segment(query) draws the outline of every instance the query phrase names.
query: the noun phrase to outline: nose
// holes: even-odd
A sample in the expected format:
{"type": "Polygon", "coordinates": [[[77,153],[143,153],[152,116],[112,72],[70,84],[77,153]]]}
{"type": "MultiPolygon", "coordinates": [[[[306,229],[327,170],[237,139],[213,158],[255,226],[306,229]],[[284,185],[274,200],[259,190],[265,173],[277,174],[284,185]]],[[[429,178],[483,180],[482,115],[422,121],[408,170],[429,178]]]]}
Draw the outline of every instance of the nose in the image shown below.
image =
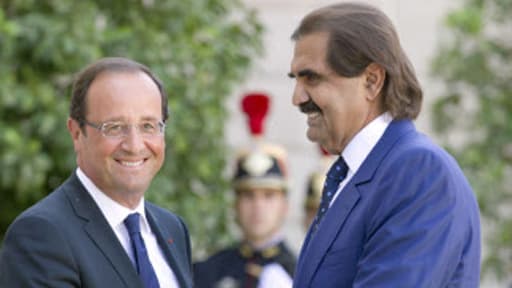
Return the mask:
{"type": "Polygon", "coordinates": [[[257,195],[253,200],[254,209],[257,211],[259,211],[262,213],[266,211],[268,205],[266,200],[265,200],[264,196],[260,195],[257,195]]]}
{"type": "Polygon", "coordinates": [[[309,99],[309,97],[307,93],[302,84],[298,81],[297,81],[295,85],[294,90],[292,97],[292,104],[296,106],[298,106],[303,103],[308,101],[309,99]]]}
{"type": "Polygon", "coordinates": [[[131,126],[128,132],[124,138],[123,139],[122,144],[122,148],[127,151],[134,153],[137,153],[145,149],[145,141],[141,134],[138,132],[135,126],[131,126]]]}

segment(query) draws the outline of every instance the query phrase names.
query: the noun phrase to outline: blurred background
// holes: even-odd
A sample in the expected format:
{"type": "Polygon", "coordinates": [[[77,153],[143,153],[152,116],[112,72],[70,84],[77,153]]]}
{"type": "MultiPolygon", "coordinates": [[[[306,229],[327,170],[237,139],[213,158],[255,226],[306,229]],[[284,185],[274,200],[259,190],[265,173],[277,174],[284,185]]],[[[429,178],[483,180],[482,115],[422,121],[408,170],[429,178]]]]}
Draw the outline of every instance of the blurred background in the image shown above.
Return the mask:
{"type": "MultiPolygon", "coordinates": [[[[167,142],[166,163],[151,187],[147,198],[183,216],[191,231],[195,259],[200,259],[234,240],[238,234],[231,210],[232,198],[229,182],[235,153],[252,144],[240,103],[241,97],[250,92],[263,92],[271,97],[271,109],[266,121],[265,141],[282,145],[288,153],[291,210],[285,226],[285,234],[293,249],[298,253],[303,237],[303,204],[308,175],[319,168],[320,155],[317,146],[306,139],[306,119],[290,102],[294,82],[287,77],[294,46],[289,37],[302,17],[313,9],[340,1],[314,0],[114,0],[110,1],[92,0],[0,0],[0,168],[0,239],[15,216],[59,185],[75,168],[72,144],[66,129],[71,84],[75,73],[90,62],[104,56],[124,56],[146,64],[163,80],[169,96],[171,113],[166,134],[167,142]]],[[[510,211],[512,142],[512,0],[430,0],[377,0],[365,1],[381,8],[395,24],[403,46],[415,68],[424,90],[424,107],[416,123],[418,129],[428,134],[455,155],[473,186],[481,207],[484,243],[483,276],[482,287],[508,287],[512,271],[512,215],[510,211]]]]}

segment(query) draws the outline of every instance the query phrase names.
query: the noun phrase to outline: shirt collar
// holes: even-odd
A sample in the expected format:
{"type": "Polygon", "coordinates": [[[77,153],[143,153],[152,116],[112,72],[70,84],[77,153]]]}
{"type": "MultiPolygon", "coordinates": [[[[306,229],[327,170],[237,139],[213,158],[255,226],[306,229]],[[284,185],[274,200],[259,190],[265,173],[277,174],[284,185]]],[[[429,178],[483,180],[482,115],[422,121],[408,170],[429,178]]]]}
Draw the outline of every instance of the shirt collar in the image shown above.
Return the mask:
{"type": "Polygon", "coordinates": [[[150,231],[145,212],[144,198],[142,198],[137,207],[132,210],[123,206],[109,197],[96,186],[78,166],[76,172],[77,176],[100,209],[112,229],[116,229],[120,225],[124,225],[124,219],[130,214],[135,213],[139,213],[141,217],[141,231],[145,230],[150,231]]]}
{"type": "Polygon", "coordinates": [[[373,120],[356,134],[341,154],[348,166],[350,172],[355,173],[383,135],[386,129],[393,119],[389,112],[385,112],[373,120]]]}

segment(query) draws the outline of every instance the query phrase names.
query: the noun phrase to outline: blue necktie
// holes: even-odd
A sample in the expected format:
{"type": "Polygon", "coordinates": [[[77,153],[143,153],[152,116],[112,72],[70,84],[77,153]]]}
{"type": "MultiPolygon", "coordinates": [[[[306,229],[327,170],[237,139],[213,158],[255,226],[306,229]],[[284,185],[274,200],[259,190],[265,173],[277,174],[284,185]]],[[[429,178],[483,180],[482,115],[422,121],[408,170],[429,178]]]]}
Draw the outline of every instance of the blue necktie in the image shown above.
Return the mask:
{"type": "Polygon", "coordinates": [[[342,156],[340,156],[328,171],[326,179],[324,183],[324,188],[323,188],[321,201],[314,222],[313,227],[313,231],[317,230],[321,220],[328,209],[331,201],[337,190],[339,185],[343,180],[346,176],[348,171],[348,167],[342,156]]]}
{"type": "Polygon", "coordinates": [[[132,213],[123,221],[129,233],[132,246],[134,252],[136,268],[138,274],[143,283],[145,288],[158,288],[159,286],[158,280],[152,265],[149,259],[147,252],[140,230],[140,217],[139,213],[132,213]]]}

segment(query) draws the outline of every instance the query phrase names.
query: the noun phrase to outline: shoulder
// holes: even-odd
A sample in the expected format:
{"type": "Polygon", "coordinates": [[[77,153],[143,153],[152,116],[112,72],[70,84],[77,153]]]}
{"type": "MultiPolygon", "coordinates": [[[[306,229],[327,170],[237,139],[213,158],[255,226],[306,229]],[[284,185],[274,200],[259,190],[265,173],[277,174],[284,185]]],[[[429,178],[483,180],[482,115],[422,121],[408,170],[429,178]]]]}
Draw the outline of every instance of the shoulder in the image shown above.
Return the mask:
{"type": "Polygon", "coordinates": [[[388,182],[391,179],[399,179],[413,175],[417,178],[433,171],[441,172],[440,175],[444,175],[444,171],[450,171],[445,175],[456,174],[460,178],[462,174],[458,165],[452,156],[448,154],[445,150],[435,143],[427,136],[417,131],[410,120],[400,120],[391,122],[384,133],[370,153],[364,161],[354,177],[356,182],[359,183],[378,180],[381,177],[388,182]]]}
{"type": "MultiPolygon", "coordinates": [[[[469,183],[455,159],[446,151],[425,135],[418,133],[408,133],[399,138],[374,167],[376,168],[367,188],[373,191],[379,190],[379,199],[383,197],[391,198],[393,202],[398,203],[397,199],[401,199],[421,197],[428,195],[438,194],[439,199],[455,198],[461,196],[465,197],[473,195],[473,193],[469,183]]],[[[427,200],[433,198],[421,198],[427,200]]],[[[364,186],[360,187],[365,190],[364,186]]]]}
{"type": "Polygon", "coordinates": [[[55,190],[18,215],[15,220],[11,224],[11,226],[17,226],[21,225],[25,226],[31,223],[35,225],[54,225],[58,223],[64,222],[68,219],[70,214],[72,213],[71,206],[65,194],[66,185],[64,184],[55,190]]]}
{"type": "Polygon", "coordinates": [[[150,214],[153,219],[158,225],[161,228],[167,227],[167,228],[172,230],[179,229],[183,231],[188,235],[188,229],[186,225],[184,220],[178,215],[166,209],[156,205],[150,202],[146,201],[145,203],[146,209],[150,214]]]}
{"type": "MultiPolygon", "coordinates": [[[[412,124],[408,124],[409,128],[403,129],[404,133],[394,133],[399,136],[394,138],[392,143],[386,151],[372,151],[368,158],[363,165],[362,172],[367,172],[370,176],[359,182],[358,187],[362,197],[372,203],[369,207],[368,212],[377,217],[375,212],[397,208],[410,207],[410,205],[434,205],[431,207],[439,207],[444,205],[448,211],[460,211],[452,209],[455,206],[462,207],[469,202],[476,202],[474,194],[459,165],[451,155],[428,137],[410,128],[412,124]]],[[[474,213],[478,209],[471,203],[470,210],[474,213]]],[[[396,122],[395,127],[389,127],[397,131],[397,127],[404,124],[396,122]]]]}
{"type": "Polygon", "coordinates": [[[59,187],[48,195],[21,213],[10,225],[6,233],[5,242],[12,241],[20,241],[19,246],[30,242],[29,246],[34,247],[38,245],[49,245],[57,247],[68,238],[65,234],[77,227],[76,222],[69,220],[79,218],[73,218],[74,212],[67,191],[75,188],[70,182],[71,177],[59,187]]]}
{"type": "Polygon", "coordinates": [[[295,268],[297,259],[296,256],[287,245],[287,244],[283,242],[279,245],[280,247],[280,254],[278,255],[277,262],[283,266],[288,273],[289,275],[293,276],[293,275],[295,268]]]}
{"type": "Polygon", "coordinates": [[[237,247],[230,247],[219,251],[214,254],[203,261],[200,261],[194,264],[195,268],[197,265],[198,269],[205,268],[215,267],[218,265],[225,263],[231,263],[237,259],[240,258],[237,247]]]}
{"type": "Polygon", "coordinates": [[[234,267],[234,264],[243,262],[243,260],[240,256],[237,249],[235,247],[231,247],[219,251],[214,254],[206,259],[205,260],[194,263],[194,271],[195,275],[201,277],[200,275],[203,275],[203,273],[212,274],[216,274],[223,269],[227,267],[234,267]]]}
{"type": "Polygon", "coordinates": [[[294,256],[295,255],[287,244],[287,243],[283,241],[279,244],[282,252],[285,254],[292,256],[294,256]]]}
{"type": "Polygon", "coordinates": [[[193,268],[196,287],[212,287],[213,283],[223,282],[224,280],[228,280],[238,282],[238,278],[242,276],[245,268],[243,260],[235,248],[228,248],[220,251],[205,260],[194,263],[193,268]]]}
{"type": "Polygon", "coordinates": [[[463,177],[460,167],[452,156],[429,137],[424,134],[417,131],[411,121],[406,120],[392,122],[374,149],[370,154],[367,161],[374,167],[378,167],[377,174],[386,174],[386,178],[393,174],[395,178],[400,177],[401,173],[409,174],[413,174],[417,176],[432,171],[436,171],[438,175],[446,175],[459,177],[463,177]]]}
{"type": "Polygon", "coordinates": [[[153,229],[156,229],[166,237],[172,237],[176,244],[180,244],[188,250],[190,245],[189,234],[188,229],[185,223],[181,217],[173,213],[168,210],[146,201],[145,204],[146,214],[149,223],[153,229]]]}
{"type": "MultiPolygon", "coordinates": [[[[5,274],[0,277],[8,277],[13,281],[27,281],[41,277],[42,281],[47,281],[48,279],[44,269],[51,266],[55,273],[60,268],[67,265],[71,270],[77,268],[75,261],[72,255],[72,248],[63,225],[65,225],[65,216],[60,212],[56,212],[55,207],[46,205],[46,199],[30,208],[17,217],[9,227],[5,235],[3,242],[2,253],[0,253],[0,274],[5,274]],[[31,277],[23,276],[21,271],[30,271],[31,277]]],[[[4,280],[0,278],[0,283],[4,280]]]]}

